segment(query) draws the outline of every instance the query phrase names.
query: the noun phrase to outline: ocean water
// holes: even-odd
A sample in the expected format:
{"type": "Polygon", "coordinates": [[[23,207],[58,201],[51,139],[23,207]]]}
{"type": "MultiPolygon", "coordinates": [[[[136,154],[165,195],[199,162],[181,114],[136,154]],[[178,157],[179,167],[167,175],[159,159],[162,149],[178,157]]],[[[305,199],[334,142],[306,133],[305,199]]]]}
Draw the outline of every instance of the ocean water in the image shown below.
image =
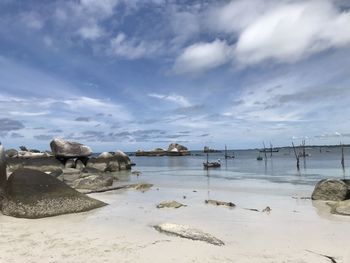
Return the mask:
{"type": "MultiPolygon", "coordinates": [[[[170,157],[166,156],[162,157],[130,157],[137,165],[132,169],[141,171],[146,178],[150,181],[189,182],[196,183],[204,181],[209,177],[213,181],[218,180],[224,184],[229,181],[236,180],[255,180],[264,181],[272,183],[283,183],[297,185],[306,185],[313,186],[320,180],[326,178],[349,178],[350,166],[350,149],[345,148],[345,169],[342,169],[341,162],[341,149],[333,147],[328,148],[322,148],[322,153],[319,148],[314,147],[305,150],[310,156],[304,158],[300,158],[300,169],[298,170],[296,166],[296,161],[293,150],[283,149],[271,156],[267,152],[267,158],[262,161],[256,159],[259,154],[258,150],[234,150],[235,159],[224,159],[224,151],[209,154],[209,161],[221,160],[222,167],[207,170],[203,169],[203,164],[206,160],[206,155],[202,152],[192,152],[191,156],[170,157]]],[[[227,155],[232,155],[233,150],[229,150],[227,155]]],[[[260,155],[264,157],[264,153],[260,153],[260,155]]]]}

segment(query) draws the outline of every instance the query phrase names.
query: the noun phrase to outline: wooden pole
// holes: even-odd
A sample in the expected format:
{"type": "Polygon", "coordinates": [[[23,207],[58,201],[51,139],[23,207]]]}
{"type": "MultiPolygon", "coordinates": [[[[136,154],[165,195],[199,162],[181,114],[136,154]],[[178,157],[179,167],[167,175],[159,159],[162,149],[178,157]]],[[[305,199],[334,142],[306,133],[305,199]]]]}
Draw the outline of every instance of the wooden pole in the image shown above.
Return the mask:
{"type": "Polygon", "coordinates": [[[342,143],[340,143],[341,147],[341,155],[342,153],[341,162],[342,168],[345,169],[344,154],[344,147],[342,143]]]}
{"type": "Polygon", "coordinates": [[[264,149],[265,161],[267,158],[266,149],[264,141],[263,142],[264,149]]]}
{"type": "Polygon", "coordinates": [[[299,159],[299,157],[297,153],[293,142],[292,143],[292,144],[295,155],[297,162],[297,169],[300,170],[299,159]]]}

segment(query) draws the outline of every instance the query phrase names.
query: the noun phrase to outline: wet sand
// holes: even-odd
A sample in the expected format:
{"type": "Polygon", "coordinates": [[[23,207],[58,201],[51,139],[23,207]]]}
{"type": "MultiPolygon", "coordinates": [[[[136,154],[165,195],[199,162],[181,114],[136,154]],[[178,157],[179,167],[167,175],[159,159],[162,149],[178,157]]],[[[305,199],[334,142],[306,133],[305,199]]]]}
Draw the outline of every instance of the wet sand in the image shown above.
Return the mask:
{"type": "Polygon", "coordinates": [[[34,220],[18,219],[0,215],[1,248],[0,262],[214,262],[249,262],[258,263],[273,262],[314,263],[331,262],[331,260],[316,253],[332,256],[339,262],[350,263],[350,253],[346,245],[350,240],[350,218],[329,214],[328,207],[322,204],[313,204],[311,200],[292,197],[310,196],[313,187],[288,184],[279,184],[256,180],[237,180],[224,183],[212,180],[209,186],[201,182],[194,188],[185,183],[173,183],[178,179],[174,177],[174,182],[163,180],[148,191],[143,193],[131,189],[90,195],[111,205],[88,212],[34,220]],[[219,247],[205,243],[162,234],[153,229],[153,225],[166,222],[189,225],[211,234],[225,242],[225,246],[219,247]],[[176,209],[157,209],[155,205],[164,200],[176,200],[189,206],[176,209]],[[204,200],[209,198],[236,203],[236,208],[218,207],[206,204],[204,200]],[[269,205],[272,210],[270,214],[248,210],[245,208],[263,209],[269,205]]]}

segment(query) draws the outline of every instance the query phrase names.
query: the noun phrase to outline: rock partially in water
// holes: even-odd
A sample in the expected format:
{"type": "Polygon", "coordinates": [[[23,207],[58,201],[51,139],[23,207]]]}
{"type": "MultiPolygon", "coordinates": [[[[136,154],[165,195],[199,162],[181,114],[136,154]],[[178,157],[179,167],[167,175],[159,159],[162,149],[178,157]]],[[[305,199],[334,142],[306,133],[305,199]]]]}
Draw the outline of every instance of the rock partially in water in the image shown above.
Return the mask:
{"type": "Polygon", "coordinates": [[[175,209],[185,206],[187,205],[185,205],[173,200],[174,201],[164,201],[158,204],[157,207],[158,208],[177,208],[175,209]]]}
{"type": "Polygon", "coordinates": [[[92,168],[101,172],[105,172],[108,166],[108,162],[104,159],[95,158],[91,158],[87,161],[86,168],[92,168]]]}
{"type": "Polygon", "coordinates": [[[315,188],[312,194],[312,199],[315,200],[336,201],[342,201],[346,199],[347,199],[349,191],[347,185],[344,181],[335,179],[324,179],[326,180],[322,180],[316,184],[315,188]]]}
{"type": "Polygon", "coordinates": [[[202,232],[202,231],[188,226],[170,223],[163,223],[165,224],[160,224],[153,227],[157,230],[157,231],[172,235],[173,235],[188,239],[202,241],[215,245],[220,246],[225,245],[224,242],[217,238],[207,233],[202,232]]]}
{"type": "Polygon", "coordinates": [[[227,202],[215,200],[212,200],[208,199],[210,200],[205,200],[206,205],[207,204],[210,204],[218,206],[222,206],[231,207],[231,208],[236,206],[235,204],[231,202],[227,202]]]}
{"type": "Polygon", "coordinates": [[[51,149],[53,154],[58,157],[71,158],[87,157],[91,155],[93,153],[92,152],[91,148],[87,146],[80,143],[68,141],[61,139],[55,138],[57,139],[52,140],[50,144],[51,149]]]}
{"type": "Polygon", "coordinates": [[[112,176],[104,175],[91,175],[86,177],[78,179],[73,182],[73,187],[77,189],[81,189],[94,190],[103,188],[107,187],[112,186],[113,182],[113,178],[112,176]]]}
{"type": "Polygon", "coordinates": [[[350,216],[350,200],[344,200],[346,201],[341,201],[332,203],[328,203],[328,204],[331,208],[331,213],[341,215],[350,216]]]}
{"type": "Polygon", "coordinates": [[[36,170],[28,169],[19,169],[11,174],[7,182],[6,191],[6,197],[2,203],[2,210],[3,214],[16,217],[29,218],[39,218],[53,216],[70,213],[82,212],[101,207],[107,204],[89,197],[73,189],[52,176],[36,170]]]}

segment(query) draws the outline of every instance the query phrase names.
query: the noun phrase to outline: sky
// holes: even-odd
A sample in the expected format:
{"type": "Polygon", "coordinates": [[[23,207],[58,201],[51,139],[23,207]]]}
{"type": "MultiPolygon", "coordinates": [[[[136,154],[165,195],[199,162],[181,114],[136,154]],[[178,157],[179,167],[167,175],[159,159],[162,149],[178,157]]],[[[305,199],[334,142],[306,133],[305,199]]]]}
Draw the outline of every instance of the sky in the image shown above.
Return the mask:
{"type": "Polygon", "coordinates": [[[262,141],[278,146],[298,144],[305,138],[307,144],[327,144],[350,143],[350,1],[344,0],[176,0],[68,0],[34,1],[0,0],[0,141],[8,148],[24,145],[41,150],[49,149],[49,142],[56,137],[88,144],[95,152],[116,150],[133,151],[139,149],[150,150],[158,147],[165,148],[172,142],[177,142],[191,149],[202,149],[206,144],[212,148],[227,148],[239,149],[262,147],[262,141]]]}

